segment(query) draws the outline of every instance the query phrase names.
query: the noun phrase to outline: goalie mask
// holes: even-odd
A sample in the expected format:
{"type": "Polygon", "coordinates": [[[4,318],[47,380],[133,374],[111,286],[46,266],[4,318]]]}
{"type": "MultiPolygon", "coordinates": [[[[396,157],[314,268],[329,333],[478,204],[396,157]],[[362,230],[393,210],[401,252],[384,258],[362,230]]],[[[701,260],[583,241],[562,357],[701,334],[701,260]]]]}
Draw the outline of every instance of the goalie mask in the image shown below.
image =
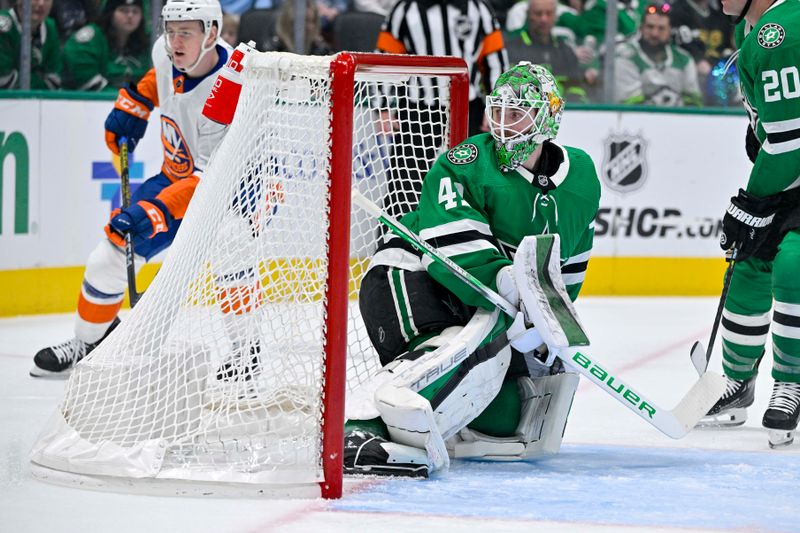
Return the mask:
{"type": "Polygon", "coordinates": [[[525,161],[543,141],[554,139],[557,135],[562,115],[564,103],[554,77],[546,68],[526,62],[521,62],[499,76],[492,93],[486,98],[486,112],[491,133],[495,141],[496,152],[501,170],[505,172],[515,169],[525,161]]]}
{"type": "MultiPolygon", "coordinates": [[[[204,34],[203,43],[197,59],[191,66],[178,70],[187,73],[194,69],[208,52],[214,48],[221,35],[222,27],[222,10],[218,0],[168,0],[162,9],[162,29],[166,35],[166,26],[168,22],[187,21],[198,21],[202,23],[204,34]],[[217,40],[207,47],[205,43],[209,39],[214,23],[217,28],[217,40]]],[[[165,39],[166,50],[172,61],[173,55],[169,39],[165,39]]]]}

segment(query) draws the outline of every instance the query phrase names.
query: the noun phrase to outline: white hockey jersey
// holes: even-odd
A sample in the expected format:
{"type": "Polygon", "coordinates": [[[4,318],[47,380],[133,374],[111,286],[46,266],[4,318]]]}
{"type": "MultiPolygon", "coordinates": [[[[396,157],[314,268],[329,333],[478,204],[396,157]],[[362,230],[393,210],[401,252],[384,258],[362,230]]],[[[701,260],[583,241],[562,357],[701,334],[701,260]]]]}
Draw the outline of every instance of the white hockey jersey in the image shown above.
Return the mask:
{"type": "Polygon", "coordinates": [[[232,50],[228,44],[221,40],[217,45],[219,59],[213,70],[201,78],[190,78],[174,68],[166,52],[163,35],[155,43],[152,54],[153,64],[155,68],[161,118],[161,135],[164,151],[163,171],[170,178],[179,179],[201,172],[205,168],[212,151],[218,145],[225,133],[225,127],[214,127],[205,120],[201,121],[202,109],[214,83],[219,69],[226,64],[232,50]]]}
{"type": "Polygon", "coordinates": [[[164,190],[159,196],[167,204],[174,216],[181,217],[193,192],[197,180],[206,166],[213,150],[222,140],[227,128],[203,117],[202,110],[220,69],[225,65],[232,51],[231,47],[222,40],[215,46],[219,56],[218,64],[202,78],[190,78],[176,69],[169,58],[162,35],[154,44],[152,52],[153,68],[137,83],[137,90],[160,108],[161,119],[160,128],[164,154],[162,166],[163,173],[174,182],[192,177],[191,182],[175,188],[176,183],[164,190]]]}

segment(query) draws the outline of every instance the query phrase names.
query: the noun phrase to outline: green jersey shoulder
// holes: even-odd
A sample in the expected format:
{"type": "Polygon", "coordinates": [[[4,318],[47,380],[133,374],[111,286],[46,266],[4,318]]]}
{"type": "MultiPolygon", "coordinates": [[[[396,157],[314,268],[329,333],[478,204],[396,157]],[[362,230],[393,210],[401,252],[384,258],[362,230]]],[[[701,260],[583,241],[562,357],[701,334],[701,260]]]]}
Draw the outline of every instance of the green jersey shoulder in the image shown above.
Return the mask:
{"type": "Polygon", "coordinates": [[[742,92],[751,123],[762,146],[757,157],[748,185],[748,191],[758,195],[774,194],[792,185],[797,178],[797,169],[800,164],[800,0],[779,0],[768,9],[751,29],[743,28],[740,52],[737,61],[742,92]]]}
{"type": "MultiPolygon", "coordinates": [[[[504,266],[510,264],[517,246],[525,236],[557,232],[561,239],[561,263],[580,260],[584,265],[591,250],[594,227],[593,222],[599,206],[600,186],[592,159],[584,151],[548,142],[544,145],[539,167],[532,173],[521,167],[508,173],[500,170],[491,134],[481,134],[470,138],[439,157],[424,179],[418,209],[404,219],[421,237],[486,284],[494,286],[496,273],[504,266]]],[[[481,305],[481,298],[464,290],[460,282],[437,264],[422,260],[431,275],[469,305],[481,305]]],[[[576,297],[583,277],[568,285],[571,296],[576,297]]]]}

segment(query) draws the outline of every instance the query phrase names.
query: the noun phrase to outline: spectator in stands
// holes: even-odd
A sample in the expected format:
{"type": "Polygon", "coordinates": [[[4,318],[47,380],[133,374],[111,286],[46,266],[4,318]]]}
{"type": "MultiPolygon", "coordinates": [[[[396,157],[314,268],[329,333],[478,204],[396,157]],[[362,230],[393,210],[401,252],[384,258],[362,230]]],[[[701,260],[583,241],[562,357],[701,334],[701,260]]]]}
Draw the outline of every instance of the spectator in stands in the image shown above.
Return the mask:
{"type": "Polygon", "coordinates": [[[556,27],[557,0],[528,0],[527,22],[520,30],[507,37],[506,47],[511,65],[523,61],[527,61],[547,67],[554,75],[562,89],[562,94],[571,95],[581,100],[585,100],[586,92],[582,86],[586,83],[591,84],[597,79],[598,70],[594,67],[583,69],[574,50],[574,36],[571,31],[556,27]]]}
{"type": "Polygon", "coordinates": [[[295,4],[291,1],[283,2],[276,24],[276,34],[268,45],[267,51],[291,52],[306,55],[327,55],[331,53],[331,49],[321,35],[321,25],[319,12],[317,4],[312,0],[306,2],[305,31],[305,43],[304,50],[298,51],[295,48],[294,32],[295,4]]]}
{"type": "Polygon", "coordinates": [[[646,7],[640,35],[637,39],[619,46],[616,51],[615,78],[615,101],[623,103],[667,106],[700,105],[701,99],[695,62],[689,54],[671,43],[672,27],[670,21],[671,5],[664,3],[653,3],[646,7]]]}
{"type": "MultiPolygon", "coordinates": [[[[595,47],[603,43],[605,39],[605,21],[607,4],[605,0],[591,0],[583,1],[577,0],[569,3],[573,9],[565,10],[559,15],[557,24],[571,29],[575,34],[577,43],[595,47]]],[[[618,2],[618,8],[617,25],[618,39],[630,37],[636,33],[638,26],[639,15],[632,6],[633,2],[618,2]]]]}
{"type": "Polygon", "coordinates": [[[671,20],[674,30],[676,43],[692,55],[697,67],[702,88],[713,66],[719,63],[721,59],[730,55],[733,48],[733,26],[725,15],[707,0],[677,0],[672,6],[671,20]]]}
{"type": "Polygon", "coordinates": [[[221,38],[231,46],[235,48],[239,44],[238,33],[240,20],[240,16],[235,14],[225,13],[222,20],[223,24],[221,34],[221,38]]]}
{"type": "Polygon", "coordinates": [[[334,23],[338,15],[349,8],[350,0],[306,0],[309,2],[316,2],[320,17],[320,28],[323,38],[329,43],[333,43],[333,33],[334,23]]]}
{"type": "Polygon", "coordinates": [[[127,84],[140,80],[151,66],[150,43],[144,28],[143,11],[143,0],[107,0],[102,13],[97,22],[85,26],[76,32],[67,42],[64,48],[65,76],[65,87],[86,91],[102,91],[115,92],[127,84]]]}
{"type": "MultiPolygon", "coordinates": [[[[58,35],[55,22],[49,15],[53,0],[30,0],[31,4],[32,45],[31,64],[31,89],[58,89],[61,85],[60,73],[62,68],[61,44],[58,35]]],[[[0,12],[0,89],[10,89],[19,88],[21,36],[21,19],[24,0],[17,0],[15,7],[0,12]]]]}
{"type": "Polygon", "coordinates": [[[102,5],[102,1],[92,0],[54,0],[53,6],[50,16],[55,20],[62,43],[67,41],[75,32],[97,18],[100,12],[99,5],[102,5]]]}

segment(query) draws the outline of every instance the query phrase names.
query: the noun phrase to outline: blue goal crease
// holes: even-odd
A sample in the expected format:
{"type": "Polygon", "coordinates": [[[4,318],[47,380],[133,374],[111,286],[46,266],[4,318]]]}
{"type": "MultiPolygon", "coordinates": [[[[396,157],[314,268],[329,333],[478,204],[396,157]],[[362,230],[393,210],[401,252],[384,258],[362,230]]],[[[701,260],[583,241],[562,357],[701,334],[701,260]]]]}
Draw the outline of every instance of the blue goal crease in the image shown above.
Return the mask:
{"type": "Polygon", "coordinates": [[[613,525],[720,528],[784,532],[800,531],[798,504],[800,500],[800,455],[793,454],[710,450],[687,448],[655,448],[591,445],[564,445],[560,454],[536,461],[518,462],[454,461],[448,472],[434,475],[426,481],[392,478],[368,485],[329,504],[332,510],[359,512],[426,514],[440,516],[491,518],[613,525]]]}

